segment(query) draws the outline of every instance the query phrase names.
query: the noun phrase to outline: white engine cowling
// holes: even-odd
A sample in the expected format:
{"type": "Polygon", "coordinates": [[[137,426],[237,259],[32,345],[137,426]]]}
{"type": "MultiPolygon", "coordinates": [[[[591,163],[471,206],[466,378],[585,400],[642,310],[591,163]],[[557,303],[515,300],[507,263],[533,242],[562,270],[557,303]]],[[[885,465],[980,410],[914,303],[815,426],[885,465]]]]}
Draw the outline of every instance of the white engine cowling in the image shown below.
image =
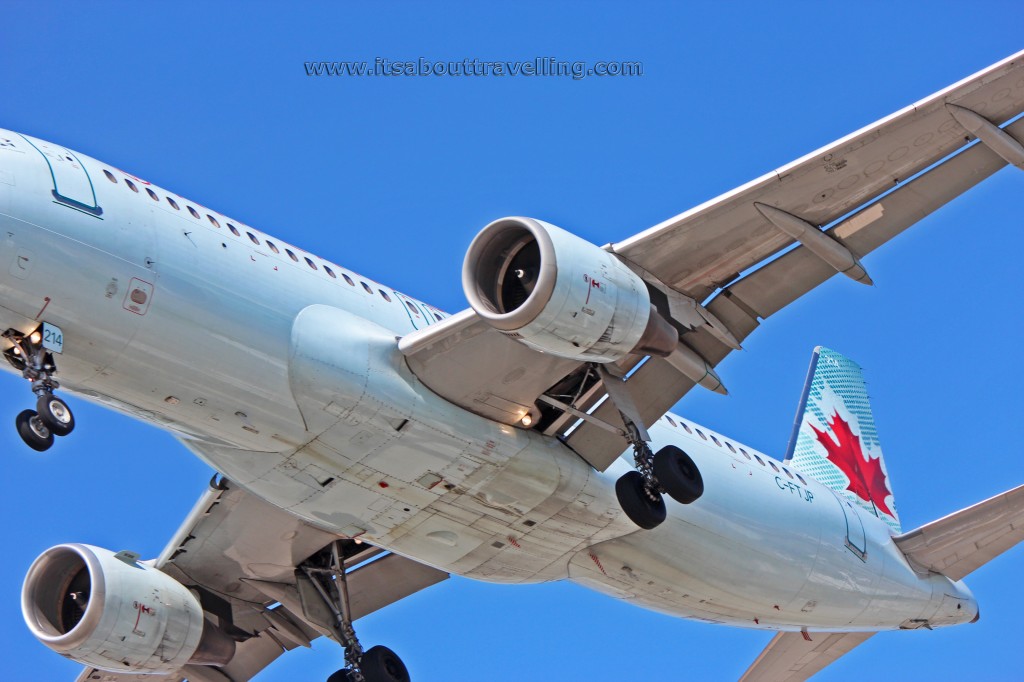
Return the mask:
{"type": "Polygon", "coordinates": [[[676,348],[679,334],[653,309],[645,282],[612,254],[560,228],[538,220],[521,217],[508,217],[492,222],[479,233],[470,246],[464,263],[462,284],[472,309],[499,331],[541,351],[576,360],[594,362],[614,362],[636,351],[666,356],[676,348]]]}
{"type": "Polygon", "coordinates": [[[173,673],[186,664],[224,665],[234,656],[235,642],[206,620],[198,599],[185,586],[149,565],[119,558],[109,550],[82,544],[62,544],[47,550],[31,565],[22,590],[22,612],[29,629],[45,645],[64,656],[86,665],[109,671],[139,673],[173,673]]]}

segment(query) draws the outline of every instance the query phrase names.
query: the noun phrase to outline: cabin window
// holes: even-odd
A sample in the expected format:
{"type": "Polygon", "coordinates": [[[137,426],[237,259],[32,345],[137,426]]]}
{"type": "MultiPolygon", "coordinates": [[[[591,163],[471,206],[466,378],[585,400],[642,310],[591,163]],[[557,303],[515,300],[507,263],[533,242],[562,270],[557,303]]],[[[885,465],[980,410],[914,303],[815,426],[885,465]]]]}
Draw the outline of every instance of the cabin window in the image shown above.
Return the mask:
{"type": "Polygon", "coordinates": [[[384,299],[386,301],[390,303],[392,300],[388,294],[384,291],[384,290],[380,289],[378,290],[380,294],[384,299]]]}
{"type": "Polygon", "coordinates": [[[412,314],[418,317],[421,315],[417,309],[409,300],[404,301],[406,306],[412,314]]]}
{"type": "Polygon", "coordinates": [[[269,239],[266,243],[267,245],[273,253],[277,254],[281,253],[280,252],[279,248],[271,241],[269,239]]]}
{"type": "Polygon", "coordinates": [[[796,473],[796,476],[799,481],[804,485],[808,485],[806,481],[800,474],[801,473],[796,473]]]}
{"type": "Polygon", "coordinates": [[[304,257],[304,259],[307,264],[311,269],[316,270],[318,269],[314,262],[308,257],[304,257]]]}
{"type": "Polygon", "coordinates": [[[703,432],[699,429],[696,429],[696,433],[704,440],[707,440],[707,438],[703,432]]]}
{"type": "Polygon", "coordinates": [[[293,251],[287,248],[285,250],[287,254],[294,262],[298,262],[298,258],[293,251]]]}
{"type": "Polygon", "coordinates": [[[762,466],[765,466],[765,462],[763,461],[761,457],[755,454],[754,457],[758,463],[762,466]]]}
{"type": "Polygon", "coordinates": [[[208,221],[215,227],[220,229],[220,225],[218,221],[211,215],[207,214],[208,221]]]}
{"type": "Polygon", "coordinates": [[[151,189],[147,187],[146,190],[147,194],[155,201],[159,202],[159,198],[157,194],[151,189]]]}
{"type": "Polygon", "coordinates": [[[103,171],[105,175],[109,181],[115,184],[117,183],[117,179],[115,177],[112,173],[105,169],[103,171]]]}
{"type": "Polygon", "coordinates": [[[365,282],[361,281],[362,286],[366,292],[372,295],[373,293],[372,288],[365,282]]]}
{"type": "Polygon", "coordinates": [[[792,474],[789,470],[784,467],[783,468],[783,472],[791,479],[793,479],[794,478],[792,474]]]}
{"type": "Polygon", "coordinates": [[[234,225],[229,222],[227,225],[230,231],[236,236],[241,236],[239,231],[234,225]]]}
{"type": "Polygon", "coordinates": [[[666,414],[665,418],[670,425],[674,427],[676,427],[677,426],[673,419],[667,415],[666,414]]]}
{"type": "Polygon", "coordinates": [[[201,219],[201,218],[200,214],[190,205],[186,207],[190,213],[193,217],[197,219],[201,219]]]}
{"type": "Polygon", "coordinates": [[[780,471],[776,464],[771,460],[767,461],[771,467],[775,472],[779,472],[780,471]]]}
{"type": "Polygon", "coordinates": [[[710,435],[711,439],[718,447],[722,447],[722,445],[720,441],[713,435],[710,435]]]}
{"type": "Polygon", "coordinates": [[[166,199],[169,204],[176,210],[180,210],[179,206],[174,199],[168,196],[167,195],[166,199]]]}
{"type": "Polygon", "coordinates": [[[733,445],[730,442],[726,441],[725,443],[727,447],[731,452],[735,454],[737,452],[733,445]]]}
{"type": "Polygon", "coordinates": [[[247,231],[247,235],[252,242],[256,245],[260,245],[260,241],[259,240],[253,233],[247,231]]]}
{"type": "Polygon", "coordinates": [[[743,448],[739,448],[740,452],[746,459],[750,460],[751,458],[750,454],[746,452],[743,448]]]}
{"type": "Polygon", "coordinates": [[[346,283],[351,286],[355,286],[355,284],[351,277],[350,278],[347,274],[343,273],[342,276],[346,283]]]}
{"type": "Polygon", "coordinates": [[[435,318],[438,322],[442,320],[442,318],[437,312],[433,313],[433,314],[435,318]]]}
{"type": "Polygon", "coordinates": [[[323,267],[325,272],[332,278],[336,279],[338,277],[337,276],[334,272],[329,266],[325,265],[323,267]]]}
{"type": "Polygon", "coordinates": [[[125,183],[133,192],[138,193],[139,190],[137,188],[130,180],[126,179],[125,178],[125,183]]]}
{"type": "Polygon", "coordinates": [[[686,423],[681,421],[680,423],[683,428],[687,433],[692,435],[693,432],[690,426],[686,423]]]}

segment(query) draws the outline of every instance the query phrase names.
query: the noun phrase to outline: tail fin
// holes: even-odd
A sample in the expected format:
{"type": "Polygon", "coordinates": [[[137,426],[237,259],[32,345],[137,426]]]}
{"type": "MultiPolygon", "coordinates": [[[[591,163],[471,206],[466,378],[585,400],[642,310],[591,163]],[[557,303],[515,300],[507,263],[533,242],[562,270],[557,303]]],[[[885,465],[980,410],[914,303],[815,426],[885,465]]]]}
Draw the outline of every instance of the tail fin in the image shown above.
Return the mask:
{"type": "Polygon", "coordinates": [[[818,346],[814,352],[785,459],[793,466],[886,522],[895,533],[902,532],[888,475],[885,466],[860,366],[840,353],[818,346]]]}

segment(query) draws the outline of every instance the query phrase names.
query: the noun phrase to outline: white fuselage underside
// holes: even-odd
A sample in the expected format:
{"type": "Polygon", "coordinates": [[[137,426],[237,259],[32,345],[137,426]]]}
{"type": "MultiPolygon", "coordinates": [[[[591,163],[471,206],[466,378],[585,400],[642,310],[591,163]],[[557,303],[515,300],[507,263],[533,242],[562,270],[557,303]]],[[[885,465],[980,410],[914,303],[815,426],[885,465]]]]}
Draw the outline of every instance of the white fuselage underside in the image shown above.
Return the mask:
{"type": "Polygon", "coordinates": [[[966,587],[938,575],[918,576],[892,542],[887,526],[863,510],[848,510],[828,488],[774,470],[723,446],[662,420],[651,428],[654,449],[675,443],[696,460],[707,492],[692,506],[668,502],[669,519],[653,531],[641,531],[619,510],[613,482],[631,467],[625,459],[598,473],[556,439],[490,421],[448,403],[422,386],[397,354],[395,338],[437,321],[434,308],[273,239],[275,254],[263,233],[62,147],[0,130],[12,144],[0,147],[0,328],[29,332],[44,320],[64,329],[65,350],[57,359],[60,381],[66,389],[172,431],[196,454],[245,489],[327,530],[356,537],[453,573],[489,581],[519,583],[569,579],[643,606],[683,617],[752,627],[849,631],[947,625],[972,620],[978,609],[966,587]],[[54,198],[54,185],[83,205],[100,205],[100,216],[54,198]]]}

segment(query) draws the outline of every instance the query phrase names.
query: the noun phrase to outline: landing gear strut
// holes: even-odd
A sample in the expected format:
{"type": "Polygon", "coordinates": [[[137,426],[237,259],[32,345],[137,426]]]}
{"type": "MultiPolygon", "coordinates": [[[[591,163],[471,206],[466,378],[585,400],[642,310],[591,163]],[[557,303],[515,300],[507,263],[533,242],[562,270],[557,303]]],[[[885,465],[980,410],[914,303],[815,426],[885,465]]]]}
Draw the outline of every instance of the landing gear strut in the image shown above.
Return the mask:
{"type": "Polygon", "coordinates": [[[39,329],[27,335],[10,328],[0,336],[14,345],[3,353],[9,363],[21,372],[23,377],[31,381],[31,387],[37,398],[35,411],[27,408],[16,417],[17,432],[28,446],[38,451],[45,451],[53,445],[55,436],[65,436],[71,433],[75,426],[74,416],[66,403],[53,393],[60,385],[54,377],[56,366],[52,355],[43,345],[43,334],[39,329]]]}
{"type": "Polygon", "coordinates": [[[616,481],[616,495],[625,514],[642,529],[653,529],[666,519],[667,513],[663,492],[682,504],[692,504],[703,492],[703,482],[698,467],[687,454],[676,446],[666,446],[654,454],[648,444],[650,438],[623,378],[611,374],[603,365],[594,365],[603,382],[609,397],[619,412],[625,428],[622,434],[632,446],[636,470],[625,474],[616,481]]]}
{"type": "MultiPolygon", "coordinates": [[[[330,676],[326,682],[411,682],[408,670],[399,657],[387,647],[377,646],[364,650],[357,637],[352,622],[345,563],[346,559],[361,552],[365,545],[361,547],[352,540],[340,540],[335,542],[324,552],[301,565],[299,569],[306,580],[332,615],[331,623],[327,623],[338,641],[345,649],[345,667],[330,676]]],[[[304,586],[300,585],[300,595],[304,586]]]]}

